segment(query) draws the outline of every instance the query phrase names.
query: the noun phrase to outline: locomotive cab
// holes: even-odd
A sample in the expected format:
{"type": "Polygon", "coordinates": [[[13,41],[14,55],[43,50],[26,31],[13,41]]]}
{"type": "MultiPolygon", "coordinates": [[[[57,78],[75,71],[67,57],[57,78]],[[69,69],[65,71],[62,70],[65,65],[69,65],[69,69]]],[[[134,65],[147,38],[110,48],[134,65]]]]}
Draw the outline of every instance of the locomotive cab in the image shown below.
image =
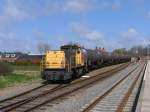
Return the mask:
{"type": "Polygon", "coordinates": [[[84,55],[82,50],[80,46],[76,45],[63,45],[65,46],[61,46],[61,51],[64,51],[65,52],[66,64],[66,68],[69,70],[67,71],[71,71],[72,68],[76,68],[82,66],[84,66],[84,55]]]}
{"type": "Polygon", "coordinates": [[[86,58],[85,53],[84,53],[82,48],[78,45],[63,45],[65,46],[61,46],[61,50],[65,52],[66,62],[66,70],[67,72],[72,74],[72,77],[77,77],[81,75],[85,69],[86,58]]]}

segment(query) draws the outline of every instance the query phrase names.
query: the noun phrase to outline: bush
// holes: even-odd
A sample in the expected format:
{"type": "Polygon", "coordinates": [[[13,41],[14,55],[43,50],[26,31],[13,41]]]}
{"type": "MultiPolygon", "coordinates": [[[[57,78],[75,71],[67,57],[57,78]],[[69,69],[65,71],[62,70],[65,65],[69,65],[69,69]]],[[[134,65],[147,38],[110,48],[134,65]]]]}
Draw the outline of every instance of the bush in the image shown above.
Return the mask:
{"type": "Polygon", "coordinates": [[[13,72],[13,70],[10,64],[2,62],[0,62],[0,75],[5,75],[9,74],[13,72]]]}
{"type": "Polygon", "coordinates": [[[33,61],[29,60],[18,60],[15,62],[11,64],[16,65],[23,65],[27,66],[25,65],[29,66],[34,65],[38,65],[39,66],[41,62],[40,60],[31,60],[33,61]]]}

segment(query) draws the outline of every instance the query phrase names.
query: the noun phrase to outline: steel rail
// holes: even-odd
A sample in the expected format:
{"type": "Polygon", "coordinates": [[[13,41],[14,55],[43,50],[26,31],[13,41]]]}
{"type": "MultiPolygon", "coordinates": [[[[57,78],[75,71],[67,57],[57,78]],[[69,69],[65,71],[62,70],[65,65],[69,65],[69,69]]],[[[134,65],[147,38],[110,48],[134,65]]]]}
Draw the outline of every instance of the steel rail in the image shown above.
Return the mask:
{"type": "MultiPolygon", "coordinates": [[[[31,97],[35,97],[40,96],[38,95],[36,96],[32,96],[28,98],[24,99],[21,100],[13,103],[11,103],[7,105],[0,107],[0,110],[2,110],[6,108],[12,108],[18,106],[23,103],[30,99],[31,97]]],[[[61,87],[63,85],[58,85],[48,90],[43,91],[45,92],[48,91],[49,93],[54,91],[61,87]]]]}
{"type": "Polygon", "coordinates": [[[32,92],[41,88],[42,88],[48,84],[44,84],[39,86],[24,92],[13,96],[2,100],[0,100],[0,103],[2,103],[6,101],[11,100],[18,97],[28,94],[32,92]]]}

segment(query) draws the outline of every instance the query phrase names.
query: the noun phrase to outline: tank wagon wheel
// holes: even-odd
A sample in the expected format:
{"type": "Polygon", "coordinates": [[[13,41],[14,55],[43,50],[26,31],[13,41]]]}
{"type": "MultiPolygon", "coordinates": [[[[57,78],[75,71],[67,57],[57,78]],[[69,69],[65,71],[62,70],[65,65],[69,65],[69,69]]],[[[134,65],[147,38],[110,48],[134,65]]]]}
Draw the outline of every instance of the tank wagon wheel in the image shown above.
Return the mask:
{"type": "Polygon", "coordinates": [[[72,79],[66,79],[68,80],[64,80],[63,83],[66,84],[71,83],[72,79]]]}

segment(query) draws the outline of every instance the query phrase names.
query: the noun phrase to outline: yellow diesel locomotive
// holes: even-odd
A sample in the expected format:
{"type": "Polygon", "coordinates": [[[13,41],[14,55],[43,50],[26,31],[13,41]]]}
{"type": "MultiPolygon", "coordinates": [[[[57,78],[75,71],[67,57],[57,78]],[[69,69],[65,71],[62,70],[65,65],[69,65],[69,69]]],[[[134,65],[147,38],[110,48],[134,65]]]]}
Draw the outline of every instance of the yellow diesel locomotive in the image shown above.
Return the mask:
{"type": "Polygon", "coordinates": [[[81,45],[73,44],[66,44],[68,45],[61,46],[60,50],[52,51],[47,51],[44,55],[42,60],[41,73],[42,79],[46,80],[47,81],[69,81],[69,80],[80,76],[85,73],[89,70],[100,68],[100,67],[109,65],[122,63],[130,61],[130,57],[126,56],[116,56],[112,54],[109,54],[105,52],[102,52],[98,49],[93,50],[89,49],[85,49],[80,46],[81,45]]]}
{"type": "Polygon", "coordinates": [[[61,46],[61,49],[57,51],[47,51],[44,55],[42,60],[41,73],[42,79],[50,81],[64,80],[68,80],[73,78],[74,77],[78,77],[82,75],[83,73],[87,71],[87,60],[86,55],[84,51],[80,45],[75,45],[77,44],[71,45],[73,44],[69,44],[67,45],[61,46]]]}

